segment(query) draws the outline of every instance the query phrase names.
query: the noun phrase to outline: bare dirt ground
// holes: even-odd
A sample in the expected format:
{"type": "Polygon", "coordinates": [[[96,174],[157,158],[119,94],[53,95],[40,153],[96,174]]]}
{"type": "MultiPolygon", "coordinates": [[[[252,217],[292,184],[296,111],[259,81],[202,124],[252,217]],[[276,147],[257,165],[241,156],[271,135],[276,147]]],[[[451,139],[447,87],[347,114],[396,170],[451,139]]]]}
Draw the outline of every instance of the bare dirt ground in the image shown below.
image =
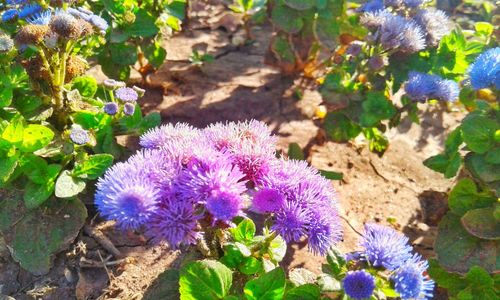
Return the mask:
{"type": "MultiPolygon", "coordinates": [[[[321,99],[315,90],[306,90],[301,101],[292,96],[297,79],[284,77],[276,70],[263,63],[272,27],[268,24],[254,27],[255,42],[246,46],[235,46],[232,41],[239,31],[233,32],[233,21],[219,22],[227,12],[217,5],[194,7],[188,30],[163,43],[168,51],[168,62],[149,79],[149,88],[141,104],[146,112],[160,111],[164,122],[187,122],[200,127],[216,121],[255,119],[265,121],[279,137],[279,149],[286,151],[289,144],[294,142],[309,150],[309,162],[319,169],[343,172],[344,180],[332,182],[338,192],[345,229],[344,241],[338,246],[344,250],[355,250],[359,235],[354,231],[361,231],[365,222],[388,224],[389,217],[395,226],[409,235],[417,250],[428,257],[433,255],[432,246],[436,231],[436,220],[446,207],[444,194],[453,183],[423,166],[422,160],[441,151],[444,137],[464,115],[460,112],[442,112],[440,108],[422,105],[422,126],[404,124],[388,133],[391,145],[383,157],[372,154],[362,140],[344,144],[328,142],[321,145],[315,142],[319,127],[309,116],[321,99]],[[214,56],[217,60],[200,68],[191,66],[188,61],[194,47],[214,56]]],[[[0,241],[0,294],[11,295],[17,299],[161,299],[161,287],[156,285],[159,276],[165,269],[178,267],[185,256],[190,254],[186,251],[171,251],[164,247],[152,247],[139,235],[116,232],[111,223],[96,219],[88,222],[91,228],[101,231],[112,241],[122,256],[113,257],[86,232],[82,232],[73,246],[67,251],[57,256],[53,269],[47,276],[35,277],[22,270],[10,257],[4,245],[0,241]]],[[[305,267],[318,273],[323,259],[308,253],[304,245],[296,244],[291,247],[283,264],[285,268],[305,267]]],[[[89,215],[93,215],[91,203],[89,215]]]]}

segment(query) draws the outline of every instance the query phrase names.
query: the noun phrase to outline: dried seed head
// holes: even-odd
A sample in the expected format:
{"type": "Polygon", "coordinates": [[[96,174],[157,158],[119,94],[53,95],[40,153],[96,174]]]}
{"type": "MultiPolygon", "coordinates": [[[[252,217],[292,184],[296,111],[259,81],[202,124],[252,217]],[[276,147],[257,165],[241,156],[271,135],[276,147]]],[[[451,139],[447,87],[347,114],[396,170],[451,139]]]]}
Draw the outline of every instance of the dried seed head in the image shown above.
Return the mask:
{"type": "Polygon", "coordinates": [[[39,80],[41,79],[46,80],[50,80],[50,76],[49,71],[44,65],[40,57],[36,56],[31,58],[27,60],[23,60],[21,63],[32,80],[39,80]]]}
{"type": "Polygon", "coordinates": [[[78,76],[83,75],[87,69],[88,65],[86,61],[82,58],[78,56],[70,56],[67,61],[66,68],[66,76],[65,80],[67,84],[68,83],[73,79],[78,76]]]}
{"type": "Polygon", "coordinates": [[[82,29],[77,19],[71,15],[67,13],[62,12],[55,15],[52,19],[49,25],[51,30],[58,34],[64,38],[71,39],[79,39],[82,33],[82,29]]]}
{"type": "Polygon", "coordinates": [[[36,44],[40,43],[48,32],[50,28],[46,25],[42,25],[28,24],[21,27],[16,36],[15,41],[19,44],[23,45],[28,44],[36,44]]]}
{"type": "Polygon", "coordinates": [[[80,37],[83,37],[94,34],[94,30],[92,24],[82,19],[78,19],[78,24],[81,30],[81,34],[80,37]]]}

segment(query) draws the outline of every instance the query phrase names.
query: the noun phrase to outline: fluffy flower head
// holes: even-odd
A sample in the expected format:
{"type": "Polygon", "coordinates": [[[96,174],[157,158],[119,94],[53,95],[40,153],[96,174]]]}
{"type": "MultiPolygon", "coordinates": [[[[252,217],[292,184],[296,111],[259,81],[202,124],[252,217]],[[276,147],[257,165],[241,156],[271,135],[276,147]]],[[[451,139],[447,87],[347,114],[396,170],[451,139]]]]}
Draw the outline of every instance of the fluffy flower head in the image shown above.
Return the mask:
{"type": "Polygon", "coordinates": [[[375,278],[370,274],[364,270],[359,270],[357,271],[349,271],[346,275],[342,283],[345,293],[350,297],[354,299],[367,299],[371,297],[375,288],[375,278]]]}
{"type": "Polygon", "coordinates": [[[494,85],[498,89],[500,89],[500,47],[496,47],[488,50],[477,57],[475,61],[469,68],[468,72],[470,80],[472,87],[476,90],[487,88],[494,85]]]}

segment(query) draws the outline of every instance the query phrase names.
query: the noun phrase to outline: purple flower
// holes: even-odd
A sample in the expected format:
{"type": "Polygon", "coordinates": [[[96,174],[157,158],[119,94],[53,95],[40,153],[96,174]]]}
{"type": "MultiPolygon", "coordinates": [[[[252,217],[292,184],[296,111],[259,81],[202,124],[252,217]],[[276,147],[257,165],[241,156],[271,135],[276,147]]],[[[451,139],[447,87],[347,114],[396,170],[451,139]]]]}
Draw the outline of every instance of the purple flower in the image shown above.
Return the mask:
{"type": "Polygon", "coordinates": [[[157,208],[161,195],[160,191],[155,184],[143,176],[142,170],[137,168],[136,164],[126,163],[118,163],[108,170],[103,178],[99,179],[97,185],[97,191],[95,197],[95,203],[100,214],[106,219],[115,220],[120,227],[126,229],[136,229],[150,220],[157,208]]]}
{"type": "Polygon", "coordinates": [[[239,195],[246,191],[245,181],[243,181],[244,175],[238,168],[220,156],[221,157],[198,157],[189,162],[179,179],[179,191],[187,198],[199,203],[205,203],[209,198],[222,193],[230,193],[239,195]]]}
{"type": "Polygon", "coordinates": [[[269,167],[270,161],[274,159],[275,155],[276,138],[271,133],[268,127],[264,123],[254,120],[246,122],[230,123],[225,124],[219,123],[210,126],[203,130],[203,133],[216,150],[230,152],[234,162],[246,176],[247,180],[255,181],[266,173],[269,167]]]}
{"type": "Polygon", "coordinates": [[[140,141],[140,146],[147,148],[161,148],[171,143],[178,141],[189,139],[189,140],[198,138],[199,134],[198,130],[186,123],[178,123],[174,125],[172,124],[165,124],[159,127],[151,129],[141,136],[140,141]]]}
{"type": "Polygon", "coordinates": [[[31,4],[24,6],[20,11],[18,16],[20,17],[18,18],[24,19],[32,15],[41,11],[42,9],[42,7],[40,5],[36,4],[31,4]]]}
{"type": "Polygon", "coordinates": [[[349,271],[346,275],[342,283],[345,293],[350,297],[354,299],[366,299],[370,298],[373,294],[375,287],[375,278],[370,274],[364,270],[360,270],[356,271],[349,271]]]}
{"type": "Polygon", "coordinates": [[[285,202],[285,196],[277,190],[266,188],[257,190],[253,195],[252,206],[253,210],[259,213],[269,213],[274,212],[281,208],[285,202]]]}
{"type": "Polygon", "coordinates": [[[123,107],[123,113],[128,116],[130,116],[134,115],[136,107],[137,106],[133,103],[125,103],[123,107]]]}
{"type": "Polygon", "coordinates": [[[241,195],[235,192],[229,192],[217,190],[213,190],[211,194],[206,201],[206,208],[210,213],[216,220],[227,221],[231,221],[235,217],[240,214],[243,204],[243,200],[241,195]]]}
{"type": "Polygon", "coordinates": [[[336,193],[331,186],[331,182],[320,175],[317,170],[308,166],[307,162],[292,160],[277,160],[272,164],[268,173],[257,181],[257,188],[275,190],[285,197],[285,204],[275,212],[275,229],[288,241],[296,240],[302,236],[308,237],[308,245],[312,252],[323,254],[341,238],[341,228],[338,213],[336,193]],[[298,221],[294,222],[288,221],[287,218],[303,220],[303,224],[298,221]],[[303,226],[298,226],[299,222],[303,226]]]}
{"type": "Polygon", "coordinates": [[[88,131],[83,129],[80,125],[74,124],[71,129],[70,134],[69,136],[72,142],[78,145],[83,145],[87,144],[90,140],[90,136],[88,131]]]}
{"type": "Polygon", "coordinates": [[[365,224],[365,232],[360,244],[364,249],[364,257],[375,267],[384,267],[389,270],[394,270],[401,266],[406,261],[411,258],[412,247],[408,244],[409,238],[389,227],[375,224],[365,224]]]}
{"type": "Polygon", "coordinates": [[[138,94],[134,89],[126,87],[121,87],[115,91],[115,94],[116,98],[123,102],[134,102],[138,100],[138,94]]]}
{"type": "Polygon", "coordinates": [[[117,103],[113,102],[109,102],[104,105],[103,109],[105,113],[112,116],[116,114],[117,113],[119,108],[117,103]]]}
{"type": "Polygon", "coordinates": [[[148,223],[146,235],[153,237],[155,242],[160,242],[166,240],[170,246],[175,249],[182,245],[186,245],[195,244],[197,239],[201,235],[197,230],[197,221],[202,217],[196,214],[193,205],[190,201],[184,201],[181,199],[172,197],[167,199],[161,203],[160,207],[156,210],[148,223]]]}
{"type": "Polygon", "coordinates": [[[311,221],[311,212],[306,208],[301,206],[297,203],[291,202],[287,202],[280,210],[275,213],[275,220],[273,225],[271,229],[279,233],[287,243],[290,242],[298,242],[301,238],[307,234],[308,226],[311,221]]]}
{"type": "Polygon", "coordinates": [[[413,20],[409,20],[397,15],[389,15],[382,18],[382,23],[379,30],[379,39],[382,46],[387,50],[396,49],[402,52],[413,53],[425,48],[425,38],[422,30],[413,20]]]}
{"type": "Polygon", "coordinates": [[[40,25],[47,25],[49,24],[52,17],[52,11],[50,10],[45,10],[45,11],[37,13],[28,18],[27,17],[27,22],[31,24],[40,25]]]}
{"type": "Polygon", "coordinates": [[[398,269],[395,272],[391,277],[391,279],[394,283],[395,290],[399,293],[402,299],[416,299],[420,300],[431,299],[433,296],[434,285],[435,285],[434,281],[428,278],[425,274],[428,268],[428,262],[424,260],[423,261],[419,255],[415,255],[406,262],[398,269]]]}

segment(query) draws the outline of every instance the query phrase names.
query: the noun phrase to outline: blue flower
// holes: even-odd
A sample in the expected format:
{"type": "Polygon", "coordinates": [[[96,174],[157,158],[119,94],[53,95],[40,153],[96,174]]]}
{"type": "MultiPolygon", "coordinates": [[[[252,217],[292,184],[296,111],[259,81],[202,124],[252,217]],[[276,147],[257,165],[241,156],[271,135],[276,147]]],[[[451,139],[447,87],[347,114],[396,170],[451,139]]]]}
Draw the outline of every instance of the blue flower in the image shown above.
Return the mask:
{"type": "Polygon", "coordinates": [[[379,39],[381,44],[384,48],[386,50],[396,49],[402,52],[409,53],[413,53],[425,48],[425,37],[421,28],[413,20],[409,20],[397,15],[391,15],[384,18],[380,27],[379,35],[380,35],[379,39]]]}
{"type": "Polygon", "coordinates": [[[423,300],[432,298],[435,283],[425,275],[424,275],[428,268],[428,262],[421,259],[420,255],[415,255],[394,272],[395,273],[390,277],[394,284],[395,289],[400,295],[402,299],[412,299],[423,300]]]}
{"type": "Polygon", "coordinates": [[[138,100],[138,95],[136,91],[134,89],[126,87],[121,87],[115,91],[115,97],[121,101],[126,102],[134,102],[138,100]]]}
{"type": "Polygon", "coordinates": [[[43,12],[37,13],[28,18],[27,19],[28,22],[32,24],[39,25],[47,25],[49,24],[52,17],[52,11],[50,10],[46,10],[43,12]]]}
{"type": "Polygon", "coordinates": [[[15,9],[9,9],[5,11],[4,11],[2,15],[2,20],[3,22],[7,22],[11,20],[12,20],[17,17],[19,12],[15,9]]]}
{"type": "Polygon", "coordinates": [[[436,76],[413,71],[409,72],[409,78],[404,87],[406,93],[409,98],[414,101],[420,101],[422,102],[430,99],[434,95],[438,89],[438,85],[440,78],[436,76]]]}
{"type": "Polygon", "coordinates": [[[369,1],[360,6],[357,10],[359,12],[373,12],[385,9],[383,0],[372,0],[370,1],[369,1]]]}
{"type": "Polygon", "coordinates": [[[95,196],[95,203],[99,212],[104,218],[109,219],[116,220],[120,227],[126,229],[137,229],[150,220],[155,212],[162,197],[162,190],[157,182],[158,176],[154,173],[153,168],[160,166],[161,158],[155,159],[154,153],[149,152],[140,152],[124,163],[119,163],[110,168],[106,173],[103,178],[99,179],[95,196]]]}
{"type": "Polygon", "coordinates": [[[409,259],[411,258],[412,247],[408,244],[409,238],[389,227],[375,224],[365,224],[365,233],[359,245],[364,248],[363,252],[364,252],[365,259],[375,267],[383,267],[390,270],[396,269],[409,259]]]}
{"type": "Polygon", "coordinates": [[[475,61],[469,68],[468,72],[471,84],[474,89],[477,90],[490,87],[490,86],[495,85],[497,89],[500,89],[500,47],[496,47],[488,50],[477,57],[475,61]]]}
{"type": "Polygon", "coordinates": [[[439,100],[450,102],[454,102],[458,99],[460,91],[460,89],[458,85],[455,81],[451,80],[440,80],[439,82],[438,80],[437,88],[435,92],[434,97],[439,100]]]}
{"type": "Polygon", "coordinates": [[[19,18],[24,19],[32,15],[41,11],[42,9],[42,7],[40,5],[36,4],[29,4],[31,5],[27,5],[22,8],[19,13],[19,18]]]}
{"type": "Polygon", "coordinates": [[[349,271],[346,275],[342,282],[345,293],[350,297],[354,299],[367,299],[371,297],[375,288],[375,278],[370,274],[364,270],[359,270],[357,271],[349,271]]]}
{"type": "Polygon", "coordinates": [[[109,102],[104,105],[103,109],[105,113],[112,116],[116,114],[118,111],[119,107],[117,103],[113,102],[109,102]]]}

